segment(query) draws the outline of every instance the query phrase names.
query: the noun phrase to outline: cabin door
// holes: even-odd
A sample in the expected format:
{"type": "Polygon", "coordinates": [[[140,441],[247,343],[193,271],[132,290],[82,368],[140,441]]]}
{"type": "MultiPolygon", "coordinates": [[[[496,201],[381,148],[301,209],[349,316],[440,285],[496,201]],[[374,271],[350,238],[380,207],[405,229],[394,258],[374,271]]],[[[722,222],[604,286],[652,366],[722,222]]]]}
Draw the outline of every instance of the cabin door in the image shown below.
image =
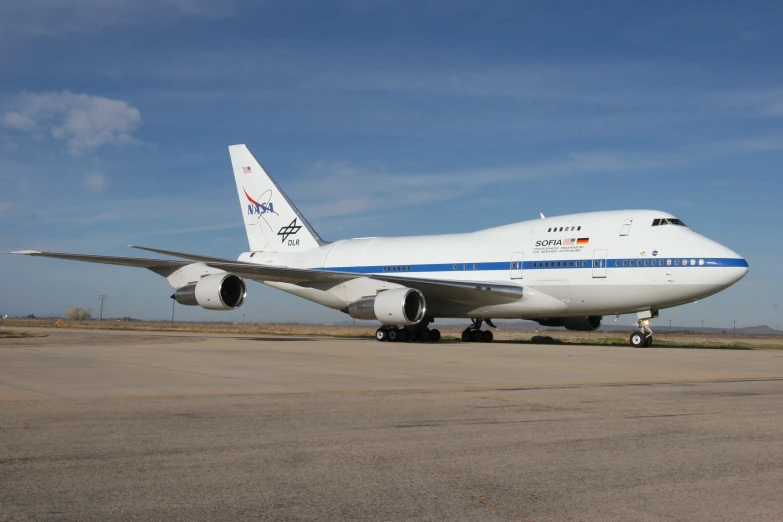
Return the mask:
{"type": "Polygon", "coordinates": [[[628,236],[630,232],[632,226],[633,220],[633,218],[625,218],[621,230],[620,236],[628,236]]]}
{"type": "Polygon", "coordinates": [[[512,254],[511,264],[510,269],[511,279],[523,279],[523,259],[524,255],[520,252],[516,252],[512,254]]]}
{"type": "Polygon", "coordinates": [[[606,278],[607,260],[607,250],[595,250],[594,253],[592,271],[592,278],[606,278]]]}

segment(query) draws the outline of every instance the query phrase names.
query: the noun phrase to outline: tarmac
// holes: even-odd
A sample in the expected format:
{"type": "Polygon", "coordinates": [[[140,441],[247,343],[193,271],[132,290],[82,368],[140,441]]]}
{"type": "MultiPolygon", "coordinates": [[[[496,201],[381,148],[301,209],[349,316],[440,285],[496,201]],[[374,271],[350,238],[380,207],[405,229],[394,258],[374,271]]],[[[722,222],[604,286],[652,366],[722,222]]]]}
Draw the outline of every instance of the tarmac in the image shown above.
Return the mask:
{"type": "Polygon", "coordinates": [[[691,520],[783,520],[783,351],[767,351],[462,343],[379,343],[375,340],[44,329],[48,338],[0,339],[0,520],[511,520],[518,521],[691,520]]]}

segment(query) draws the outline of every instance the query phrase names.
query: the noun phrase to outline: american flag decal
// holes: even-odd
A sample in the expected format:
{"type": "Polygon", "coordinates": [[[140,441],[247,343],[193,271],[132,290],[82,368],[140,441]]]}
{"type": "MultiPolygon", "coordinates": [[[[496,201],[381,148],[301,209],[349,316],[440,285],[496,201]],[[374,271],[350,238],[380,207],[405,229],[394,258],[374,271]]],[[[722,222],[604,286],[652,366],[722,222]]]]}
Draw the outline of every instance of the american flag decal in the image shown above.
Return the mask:
{"type": "Polygon", "coordinates": [[[242,172],[245,174],[250,174],[252,172],[251,167],[242,167],[242,172]]]}
{"type": "Polygon", "coordinates": [[[570,238],[568,239],[564,239],[563,241],[563,245],[566,246],[571,245],[575,245],[576,243],[576,239],[574,238],[570,238]]]}

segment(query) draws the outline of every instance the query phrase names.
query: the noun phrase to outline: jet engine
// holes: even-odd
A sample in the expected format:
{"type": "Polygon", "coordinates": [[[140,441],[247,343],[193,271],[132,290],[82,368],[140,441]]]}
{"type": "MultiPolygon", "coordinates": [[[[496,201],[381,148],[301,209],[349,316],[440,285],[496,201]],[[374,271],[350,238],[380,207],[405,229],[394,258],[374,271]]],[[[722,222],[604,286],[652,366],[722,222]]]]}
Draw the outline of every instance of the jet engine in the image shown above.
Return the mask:
{"type": "Polygon", "coordinates": [[[238,308],[244,302],[246,295],[246,285],[242,279],[236,275],[225,273],[206,275],[195,283],[191,283],[176,290],[172,297],[179,304],[193,306],[199,306],[211,310],[232,310],[238,308]]]}
{"type": "Polygon", "coordinates": [[[537,321],[540,325],[550,327],[564,327],[569,330],[582,331],[594,331],[601,327],[603,316],[588,316],[586,317],[575,317],[553,318],[542,319],[537,321]]]}
{"type": "Polygon", "coordinates": [[[346,310],[349,315],[356,319],[377,320],[385,324],[402,326],[407,325],[413,325],[421,322],[425,315],[426,309],[425,298],[419,290],[408,288],[399,288],[380,292],[374,297],[364,298],[350,304],[346,310]]]}

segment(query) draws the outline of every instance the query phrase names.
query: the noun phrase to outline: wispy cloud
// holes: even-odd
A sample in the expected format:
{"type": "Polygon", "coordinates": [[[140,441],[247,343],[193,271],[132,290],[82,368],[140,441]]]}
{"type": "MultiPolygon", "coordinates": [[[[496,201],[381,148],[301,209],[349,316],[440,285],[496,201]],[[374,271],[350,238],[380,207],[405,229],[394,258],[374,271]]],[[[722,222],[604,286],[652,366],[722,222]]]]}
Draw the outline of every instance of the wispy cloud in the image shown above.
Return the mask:
{"type": "Polygon", "coordinates": [[[234,15],[236,1],[232,0],[217,2],[206,0],[70,0],[66,1],[52,0],[11,0],[0,3],[0,44],[11,44],[35,38],[56,38],[71,34],[93,34],[98,33],[107,28],[139,25],[153,26],[177,21],[184,18],[199,19],[221,18],[234,15]]]}
{"type": "Polygon", "coordinates": [[[131,134],[141,126],[142,121],[139,110],[126,101],[85,94],[78,94],[67,91],[59,92],[24,92],[4,103],[9,108],[0,119],[0,124],[9,129],[17,131],[18,136],[44,130],[38,137],[48,135],[65,143],[68,152],[74,155],[79,155],[108,144],[115,145],[125,145],[139,143],[131,134]]]}

